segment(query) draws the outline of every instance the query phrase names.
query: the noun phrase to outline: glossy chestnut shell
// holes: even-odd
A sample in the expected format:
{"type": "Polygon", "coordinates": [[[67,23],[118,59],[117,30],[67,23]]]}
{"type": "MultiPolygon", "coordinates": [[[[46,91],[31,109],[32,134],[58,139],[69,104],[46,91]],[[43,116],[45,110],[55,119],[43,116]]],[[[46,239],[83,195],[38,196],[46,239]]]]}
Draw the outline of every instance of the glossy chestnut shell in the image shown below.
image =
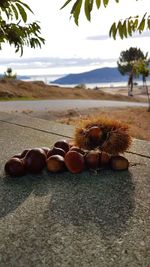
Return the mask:
{"type": "Polygon", "coordinates": [[[66,140],[59,140],[61,141],[57,141],[54,145],[54,147],[57,147],[62,149],[66,152],[68,152],[70,147],[69,142],[66,140]]]}
{"type": "Polygon", "coordinates": [[[18,158],[13,158],[9,159],[6,163],[4,168],[6,173],[7,174],[14,177],[17,176],[22,176],[26,174],[26,168],[23,160],[22,160],[18,158]]]}
{"type": "Polygon", "coordinates": [[[27,152],[27,153],[24,160],[25,160],[25,162],[27,169],[30,173],[36,173],[34,174],[41,172],[45,166],[46,164],[46,155],[44,151],[40,148],[34,148],[27,152]]]}
{"type": "Polygon", "coordinates": [[[60,155],[53,155],[47,159],[47,169],[51,172],[55,173],[64,171],[65,170],[65,166],[64,157],[63,157],[60,155]]]}
{"type": "Polygon", "coordinates": [[[73,173],[78,173],[82,172],[85,168],[85,164],[84,157],[82,154],[75,151],[68,151],[65,156],[65,163],[68,170],[73,173]]]}

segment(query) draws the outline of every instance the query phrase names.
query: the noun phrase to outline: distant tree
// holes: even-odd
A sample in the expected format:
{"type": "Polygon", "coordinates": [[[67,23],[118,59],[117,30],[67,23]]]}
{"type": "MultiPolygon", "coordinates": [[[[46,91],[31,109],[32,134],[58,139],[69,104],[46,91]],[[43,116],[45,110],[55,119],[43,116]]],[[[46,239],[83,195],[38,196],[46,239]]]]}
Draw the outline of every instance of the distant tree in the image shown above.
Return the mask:
{"type": "Polygon", "coordinates": [[[25,3],[19,0],[1,0],[0,3],[0,49],[2,49],[2,44],[7,42],[10,45],[14,45],[15,49],[15,53],[16,52],[20,51],[22,56],[24,46],[27,46],[32,48],[41,47],[42,43],[43,45],[45,41],[41,36],[41,29],[38,22],[35,21],[31,23],[27,23],[28,16],[27,13],[29,12],[33,13],[33,12],[29,6],[25,3]]]}
{"type": "MultiPolygon", "coordinates": [[[[129,36],[132,36],[134,32],[138,32],[141,34],[146,28],[146,30],[150,30],[150,15],[146,12],[141,18],[139,15],[132,17],[131,15],[130,17],[125,19],[125,20],[120,19],[118,23],[114,22],[111,27],[109,33],[115,40],[118,33],[121,39],[126,38],[129,36]]],[[[84,6],[84,10],[87,20],[91,21],[91,13],[93,9],[94,3],[98,10],[102,5],[103,4],[105,8],[106,8],[111,0],[67,0],[61,8],[62,9],[71,3],[73,4],[70,13],[72,17],[73,17],[76,24],[78,25],[79,20],[79,16],[81,12],[81,7],[84,6]]],[[[116,3],[119,3],[120,0],[115,0],[116,3]]]]}
{"type": "Polygon", "coordinates": [[[150,74],[149,64],[150,60],[149,59],[147,60],[143,60],[141,59],[137,61],[134,65],[134,69],[137,76],[142,75],[143,81],[143,86],[146,90],[146,95],[147,93],[149,107],[148,108],[149,113],[150,111],[150,98],[147,84],[146,79],[150,74]]]}
{"type": "Polygon", "coordinates": [[[120,55],[119,59],[117,62],[119,72],[123,75],[128,75],[128,95],[131,96],[133,95],[133,82],[134,78],[137,74],[136,70],[135,69],[135,63],[139,61],[140,60],[145,60],[145,62],[148,56],[148,54],[147,52],[145,56],[144,54],[141,50],[136,48],[137,47],[132,47],[128,50],[122,51],[120,55]]]}
{"type": "Polygon", "coordinates": [[[13,74],[12,68],[7,68],[6,72],[4,74],[4,78],[13,79],[15,80],[17,77],[17,75],[15,74],[13,74]]]}
{"type": "Polygon", "coordinates": [[[140,75],[141,74],[142,75],[143,85],[144,87],[146,84],[146,80],[147,78],[150,74],[149,64],[150,62],[150,58],[148,58],[148,54],[147,52],[145,59],[143,60],[139,60],[138,65],[137,63],[138,67],[138,71],[140,75]]]}

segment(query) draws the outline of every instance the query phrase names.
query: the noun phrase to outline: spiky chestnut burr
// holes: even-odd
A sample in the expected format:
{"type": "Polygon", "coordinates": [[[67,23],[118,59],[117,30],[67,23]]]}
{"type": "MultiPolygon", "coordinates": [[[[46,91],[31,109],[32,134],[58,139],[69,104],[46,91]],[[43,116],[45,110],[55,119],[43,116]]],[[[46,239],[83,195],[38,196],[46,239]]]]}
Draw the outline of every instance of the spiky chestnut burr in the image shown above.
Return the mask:
{"type": "Polygon", "coordinates": [[[101,117],[97,118],[93,118],[81,121],[79,127],[76,128],[75,135],[75,145],[83,149],[91,150],[96,148],[111,154],[115,155],[120,153],[124,153],[129,147],[131,143],[131,137],[129,133],[129,129],[128,125],[116,120],[112,120],[108,118],[104,117],[101,117]]]}

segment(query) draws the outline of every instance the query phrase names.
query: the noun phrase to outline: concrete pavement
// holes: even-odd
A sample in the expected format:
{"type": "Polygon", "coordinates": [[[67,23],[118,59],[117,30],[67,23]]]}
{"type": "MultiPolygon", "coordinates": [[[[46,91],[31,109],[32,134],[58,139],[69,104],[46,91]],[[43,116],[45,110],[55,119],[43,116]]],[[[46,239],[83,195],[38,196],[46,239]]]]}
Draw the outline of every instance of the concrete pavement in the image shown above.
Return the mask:
{"type": "Polygon", "coordinates": [[[28,175],[14,181],[7,181],[3,170],[6,160],[16,153],[20,152],[27,147],[50,146],[57,140],[73,136],[73,127],[67,126],[32,118],[24,115],[12,115],[4,113],[0,113],[0,145],[1,149],[0,160],[0,267],[8,266],[19,267],[26,266],[83,267],[148,267],[150,260],[150,155],[150,143],[142,141],[135,140],[130,150],[126,155],[130,162],[130,166],[129,171],[121,172],[114,172],[110,170],[104,170],[97,173],[87,171],[77,175],[73,175],[68,172],[61,174],[52,175],[45,170],[41,175],[36,176],[28,175]]]}

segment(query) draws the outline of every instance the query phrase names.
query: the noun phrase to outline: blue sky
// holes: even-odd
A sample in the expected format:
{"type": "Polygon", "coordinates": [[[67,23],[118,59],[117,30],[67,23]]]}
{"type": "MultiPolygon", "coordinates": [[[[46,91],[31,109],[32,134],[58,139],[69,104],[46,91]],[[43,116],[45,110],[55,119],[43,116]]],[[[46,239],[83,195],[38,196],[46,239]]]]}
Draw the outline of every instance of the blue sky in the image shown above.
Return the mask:
{"type": "Polygon", "coordinates": [[[70,16],[69,12],[71,8],[71,5],[63,10],[59,9],[66,0],[58,0],[52,1],[48,0],[44,0],[42,5],[41,1],[33,0],[23,0],[28,3],[34,12],[34,16],[29,15],[29,20],[37,20],[41,22],[42,34],[46,40],[46,44],[40,49],[35,50],[27,48],[24,51],[23,57],[21,59],[19,54],[15,54],[14,49],[9,47],[8,45],[4,45],[2,50],[0,52],[0,73],[3,73],[7,67],[12,67],[17,74],[34,75],[61,75],[71,73],[76,73],[106,66],[116,66],[116,62],[122,50],[125,50],[132,46],[140,48],[145,52],[150,52],[149,39],[150,41],[150,33],[146,32],[141,35],[136,35],[132,38],[121,40],[119,38],[115,41],[108,36],[109,29],[112,23],[121,19],[125,19],[131,15],[135,16],[139,14],[143,15],[145,12],[149,12],[149,0],[121,0],[118,5],[114,0],[110,0],[110,3],[106,9],[103,7],[99,10],[94,9],[92,15],[91,24],[86,20],[83,11],[79,20],[79,27],[76,26],[70,16]]]}

